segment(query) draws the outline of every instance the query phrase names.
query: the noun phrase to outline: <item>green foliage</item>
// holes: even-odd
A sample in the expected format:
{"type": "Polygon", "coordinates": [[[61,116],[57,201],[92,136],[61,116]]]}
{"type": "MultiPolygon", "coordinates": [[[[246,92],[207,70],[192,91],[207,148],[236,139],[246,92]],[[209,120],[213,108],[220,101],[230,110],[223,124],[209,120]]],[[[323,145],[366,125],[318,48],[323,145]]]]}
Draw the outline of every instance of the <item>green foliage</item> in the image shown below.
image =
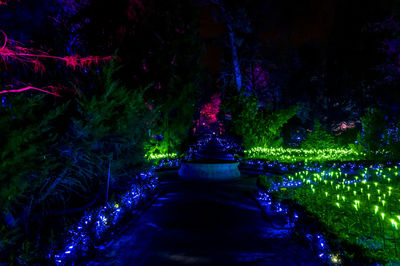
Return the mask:
{"type": "Polygon", "coordinates": [[[260,107],[255,96],[244,97],[242,96],[233,96],[227,109],[231,112],[232,120],[232,130],[234,134],[242,137],[243,141],[243,146],[247,149],[255,146],[276,147],[281,146],[283,141],[281,135],[282,128],[287,122],[291,118],[296,115],[297,105],[286,109],[281,109],[274,111],[268,111],[260,107]]]}
{"type": "Polygon", "coordinates": [[[379,109],[373,108],[368,108],[365,114],[360,119],[362,126],[361,138],[360,140],[361,144],[365,146],[366,149],[370,152],[374,152],[379,150],[382,146],[382,136],[384,132],[385,124],[385,117],[383,113],[379,109]]]}
{"type": "Polygon", "coordinates": [[[358,129],[354,127],[355,128],[350,128],[343,131],[340,135],[336,136],[337,144],[341,147],[349,147],[350,144],[354,144],[357,140],[359,133],[360,133],[358,129]]]}
{"type": "MultiPolygon", "coordinates": [[[[1,219],[0,238],[0,250],[6,250],[10,247],[20,244],[21,240],[30,228],[30,223],[35,224],[49,211],[50,196],[62,196],[61,189],[73,189],[73,185],[76,179],[70,180],[64,179],[59,176],[63,167],[63,161],[57,159],[57,149],[59,140],[62,135],[63,125],[62,117],[69,106],[68,102],[59,104],[55,102],[53,96],[35,93],[11,94],[7,95],[8,106],[0,108],[0,189],[0,215],[1,219]],[[53,195],[50,191],[56,191],[53,195]]],[[[4,255],[14,257],[14,253],[20,251],[13,249],[8,253],[0,253],[0,262],[4,255]]],[[[30,246],[30,252],[36,247],[30,246]]],[[[25,248],[30,245],[26,243],[25,248]]]]}
{"type": "Polygon", "coordinates": [[[321,124],[319,120],[314,120],[314,127],[312,132],[307,135],[306,140],[303,141],[302,146],[303,148],[307,149],[311,149],[334,148],[335,146],[335,140],[333,135],[324,128],[321,124]]]}
{"type": "Polygon", "coordinates": [[[384,136],[383,141],[385,145],[385,149],[388,153],[392,159],[399,160],[400,158],[400,120],[398,120],[388,125],[386,128],[384,136]]]}
{"type": "Polygon", "coordinates": [[[365,148],[361,143],[361,135],[359,132],[357,135],[356,142],[352,144],[353,143],[348,144],[348,146],[352,151],[360,153],[363,152],[365,152],[365,148]]]}
{"type": "Polygon", "coordinates": [[[356,161],[363,160],[367,159],[367,154],[362,151],[358,151],[350,149],[331,148],[323,149],[315,149],[293,148],[274,148],[254,147],[244,151],[246,158],[258,159],[262,159],[270,161],[276,161],[288,163],[304,162],[315,162],[338,161],[356,161]]]}
{"type": "Polygon", "coordinates": [[[149,122],[153,115],[145,103],[143,96],[145,89],[134,90],[124,87],[117,81],[113,81],[113,75],[117,68],[111,64],[104,68],[103,74],[104,78],[100,82],[98,89],[94,95],[86,95],[82,92],[78,94],[76,101],[77,103],[78,115],[72,119],[72,123],[67,146],[72,155],[70,162],[72,167],[86,178],[98,178],[104,182],[108,171],[109,162],[111,161],[111,172],[114,180],[123,176],[129,177],[129,169],[134,169],[144,163],[144,144],[148,138],[148,133],[150,126],[149,122]]]}
{"type": "MultiPolygon", "coordinates": [[[[129,179],[146,164],[144,144],[149,139],[150,122],[155,117],[146,104],[143,96],[145,89],[132,90],[125,87],[113,79],[113,75],[117,69],[113,62],[105,68],[94,92],[90,94],[86,91],[80,91],[74,99],[63,103],[58,102],[51,96],[37,93],[6,95],[11,107],[0,108],[0,183],[0,216],[1,220],[0,235],[0,249],[10,251],[8,255],[1,254],[0,261],[4,260],[3,255],[10,256],[11,260],[30,263],[38,244],[28,239],[38,232],[32,230],[34,226],[40,227],[49,220],[50,214],[81,211],[105,196],[108,171],[111,166],[111,183],[116,182],[123,183],[129,179]],[[11,248],[23,244],[23,249],[11,248]]],[[[45,230],[51,230],[49,225],[45,230]]]]}
{"type": "Polygon", "coordinates": [[[13,203],[26,200],[26,191],[31,191],[39,181],[44,182],[44,176],[48,176],[50,172],[57,167],[57,163],[49,154],[49,150],[53,149],[59,135],[57,131],[60,116],[66,108],[67,104],[54,107],[48,96],[35,94],[28,98],[20,94],[7,96],[11,107],[4,107],[0,109],[0,133],[1,137],[0,144],[0,182],[2,185],[0,188],[0,201],[1,211],[11,215],[14,213],[13,203]]]}
{"type": "MultiPolygon", "coordinates": [[[[158,154],[166,154],[175,153],[182,154],[186,149],[185,145],[188,138],[190,128],[194,117],[197,86],[193,83],[184,84],[179,94],[166,96],[163,103],[160,103],[157,109],[156,123],[152,130],[152,135],[162,135],[162,140],[157,140],[153,138],[146,144],[147,156],[158,154]]],[[[174,81],[173,86],[177,86],[174,81]]]]}
{"type": "Polygon", "coordinates": [[[279,175],[267,176],[269,175],[260,175],[257,180],[257,185],[267,191],[273,187],[273,184],[282,183],[283,179],[283,177],[279,175]]]}

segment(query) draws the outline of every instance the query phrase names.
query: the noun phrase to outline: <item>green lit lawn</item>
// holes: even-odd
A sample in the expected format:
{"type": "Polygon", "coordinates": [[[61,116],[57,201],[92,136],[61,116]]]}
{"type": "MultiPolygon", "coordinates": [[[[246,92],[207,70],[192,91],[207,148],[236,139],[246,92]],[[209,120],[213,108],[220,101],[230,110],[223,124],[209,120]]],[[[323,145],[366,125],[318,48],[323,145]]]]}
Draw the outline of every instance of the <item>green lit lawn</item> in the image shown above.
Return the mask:
{"type": "Polygon", "coordinates": [[[367,154],[362,152],[358,152],[350,149],[314,149],[280,148],[271,148],[255,147],[248,150],[244,150],[246,158],[253,159],[264,159],[270,161],[276,161],[290,163],[305,161],[314,161],[318,162],[333,161],[356,161],[363,160],[367,159],[367,154]]]}
{"type": "Polygon", "coordinates": [[[157,153],[147,153],[146,156],[149,160],[153,160],[170,159],[177,159],[178,157],[177,153],[161,153],[155,154],[157,153]]]}
{"type": "Polygon", "coordinates": [[[288,176],[288,180],[303,181],[302,185],[297,188],[281,188],[276,194],[278,200],[290,199],[294,200],[319,218],[322,223],[326,225],[329,231],[337,236],[342,241],[360,245],[367,248],[366,254],[379,262],[400,261],[399,247],[400,207],[399,171],[397,167],[375,170],[367,168],[359,175],[350,177],[338,170],[334,171],[328,169],[324,172],[318,173],[304,171],[288,176]]]}

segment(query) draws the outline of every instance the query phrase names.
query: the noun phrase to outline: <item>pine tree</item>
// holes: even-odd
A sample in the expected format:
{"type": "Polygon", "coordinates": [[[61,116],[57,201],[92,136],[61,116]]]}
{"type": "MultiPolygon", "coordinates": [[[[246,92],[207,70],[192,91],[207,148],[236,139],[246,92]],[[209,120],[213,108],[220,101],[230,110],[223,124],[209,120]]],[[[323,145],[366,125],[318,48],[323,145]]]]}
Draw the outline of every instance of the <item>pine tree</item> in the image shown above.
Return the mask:
{"type": "Polygon", "coordinates": [[[335,146],[335,140],[333,135],[323,127],[318,119],[314,119],[314,127],[311,133],[308,134],[302,144],[302,147],[308,149],[318,149],[331,148],[335,146]]]}

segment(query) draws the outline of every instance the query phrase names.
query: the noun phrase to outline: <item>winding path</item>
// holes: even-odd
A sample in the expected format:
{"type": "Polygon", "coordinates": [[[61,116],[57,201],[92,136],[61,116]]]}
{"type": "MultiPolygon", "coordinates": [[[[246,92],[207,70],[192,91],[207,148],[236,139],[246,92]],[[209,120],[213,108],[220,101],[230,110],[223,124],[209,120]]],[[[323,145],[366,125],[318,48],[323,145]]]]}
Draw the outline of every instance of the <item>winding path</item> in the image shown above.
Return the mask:
{"type": "Polygon", "coordinates": [[[89,265],[319,265],[319,259],[307,248],[290,239],[288,232],[284,227],[284,222],[272,216],[264,217],[254,198],[256,191],[255,185],[256,179],[251,177],[243,178],[236,182],[224,183],[190,183],[179,180],[176,173],[161,176],[160,193],[152,206],[135,222],[131,225],[105,249],[101,257],[89,263],[89,265]]]}

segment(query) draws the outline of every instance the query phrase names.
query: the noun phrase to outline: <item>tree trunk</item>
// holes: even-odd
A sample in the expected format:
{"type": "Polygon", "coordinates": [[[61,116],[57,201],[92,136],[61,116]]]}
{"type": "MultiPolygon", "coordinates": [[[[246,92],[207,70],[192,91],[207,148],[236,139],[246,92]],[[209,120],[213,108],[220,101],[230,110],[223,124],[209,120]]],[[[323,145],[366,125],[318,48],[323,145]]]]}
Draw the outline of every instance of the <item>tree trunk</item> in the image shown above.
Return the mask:
{"type": "Polygon", "coordinates": [[[235,81],[238,91],[241,91],[242,85],[242,78],[241,74],[240,67],[239,59],[237,51],[237,46],[236,46],[234,33],[231,25],[228,26],[229,30],[229,35],[232,53],[232,60],[233,68],[235,79],[235,81]]]}
{"type": "Polygon", "coordinates": [[[224,5],[221,1],[217,0],[211,0],[211,3],[216,4],[220,8],[228,29],[229,35],[229,39],[231,47],[232,54],[232,58],[233,70],[235,79],[235,83],[239,92],[242,88],[242,75],[241,75],[239,59],[237,49],[233,27],[233,23],[234,21],[232,17],[226,9],[225,9],[224,5]]]}

